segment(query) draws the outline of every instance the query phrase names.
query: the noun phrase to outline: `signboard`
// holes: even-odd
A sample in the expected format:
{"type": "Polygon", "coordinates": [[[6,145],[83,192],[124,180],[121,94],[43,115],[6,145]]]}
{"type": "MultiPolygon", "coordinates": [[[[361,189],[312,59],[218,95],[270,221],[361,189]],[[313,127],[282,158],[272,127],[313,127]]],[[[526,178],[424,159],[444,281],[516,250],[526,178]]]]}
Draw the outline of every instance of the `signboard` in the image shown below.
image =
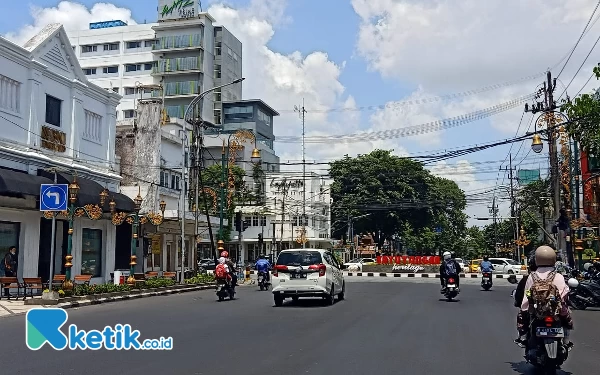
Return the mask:
{"type": "Polygon", "coordinates": [[[155,235],[152,237],[151,250],[152,254],[161,254],[161,243],[162,243],[161,239],[161,235],[155,235]]]}
{"type": "Polygon", "coordinates": [[[199,13],[199,0],[159,0],[158,13],[158,20],[160,21],[181,19],[197,17],[199,13]]]}
{"type": "Polygon", "coordinates": [[[99,29],[110,28],[114,27],[127,26],[127,23],[123,21],[119,20],[115,20],[111,21],[107,21],[92,23],[89,24],[89,29],[99,29]]]}
{"type": "Polygon", "coordinates": [[[540,178],[540,172],[538,169],[534,170],[530,170],[522,169],[518,171],[518,181],[519,185],[523,186],[539,180],[540,178]]]}
{"type": "Polygon", "coordinates": [[[42,184],[40,188],[40,211],[67,211],[68,193],[68,184],[42,184]]]}

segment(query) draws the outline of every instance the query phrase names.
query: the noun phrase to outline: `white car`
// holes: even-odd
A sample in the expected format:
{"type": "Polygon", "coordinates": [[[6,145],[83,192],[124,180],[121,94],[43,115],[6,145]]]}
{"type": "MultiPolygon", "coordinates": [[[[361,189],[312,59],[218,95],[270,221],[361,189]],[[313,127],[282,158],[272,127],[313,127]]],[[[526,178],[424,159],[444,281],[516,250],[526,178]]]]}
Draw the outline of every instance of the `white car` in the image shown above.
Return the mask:
{"type": "Polygon", "coordinates": [[[461,268],[461,270],[463,273],[467,273],[469,272],[469,268],[464,260],[460,258],[455,258],[456,262],[457,261],[461,268]]]}
{"type": "Polygon", "coordinates": [[[295,302],[301,297],[322,297],[328,305],[333,305],[336,294],[339,300],[343,300],[345,295],[345,283],[341,267],[334,256],[330,251],[321,249],[292,249],[282,251],[278,257],[272,273],[272,290],[275,306],[281,306],[286,298],[292,298],[295,302]]]}
{"type": "Polygon", "coordinates": [[[349,271],[362,271],[363,265],[368,265],[377,264],[375,259],[369,258],[356,258],[346,263],[344,263],[342,268],[349,271]]]}
{"type": "Polygon", "coordinates": [[[516,261],[509,258],[491,258],[490,256],[489,260],[492,264],[494,269],[493,268],[493,273],[512,274],[526,274],[527,270],[526,266],[522,265],[516,261]]]}

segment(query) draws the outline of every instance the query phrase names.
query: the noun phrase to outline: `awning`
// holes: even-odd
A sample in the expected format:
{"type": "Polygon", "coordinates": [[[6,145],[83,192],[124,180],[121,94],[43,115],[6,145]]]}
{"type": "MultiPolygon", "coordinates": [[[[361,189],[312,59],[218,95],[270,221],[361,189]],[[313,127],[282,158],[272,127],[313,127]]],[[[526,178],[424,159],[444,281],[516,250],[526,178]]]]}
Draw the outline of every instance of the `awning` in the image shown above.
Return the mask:
{"type": "Polygon", "coordinates": [[[28,174],[27,172],[13,170],[4,168],[0,168],[0,194],[5,195],[28,195],[39,196],[40,192],[40,184],[51,184],[52,180],[40,176],[28,174]]]}
{"type": "MultiPolygon", "coordinates": [[[[76,181],[80,188],[78,195],[78,200],[77,204],[80,206],[91,204],[95,205],[100,203],[100,194],[105,188],[95,181],[77,176],[76,181]]],[[[116,204],[116,211],[133,212],[134,208],[134,203],[132,199],[127,196],[120,193],[109,191],[109,195],[105,202],[103,209],[106,213],[110,211],[109,201],[114,200],[116,204]]],[[[57,183],[62,184],[70,184],[73,180],[73,176],[65,173],[57,173],[57,183]]],[[[44,177],[54,179],[54,174],[43,170],[38,170],[38,174],[44,177]]]]}

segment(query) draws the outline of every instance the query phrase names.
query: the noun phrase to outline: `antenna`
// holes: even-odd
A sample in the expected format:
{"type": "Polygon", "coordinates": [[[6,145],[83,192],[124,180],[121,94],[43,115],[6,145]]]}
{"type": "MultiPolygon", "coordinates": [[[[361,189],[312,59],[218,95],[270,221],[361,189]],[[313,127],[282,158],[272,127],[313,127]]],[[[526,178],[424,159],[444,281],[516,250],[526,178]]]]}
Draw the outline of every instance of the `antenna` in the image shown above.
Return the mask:
{"type": "Polygon", "coordinates": [[[302,152],[303,180],[302,184],[303,190],[302,223],[302,236],[301,234],[302,242],[302,248],[305,249],[306,239],[306,228],[305,224],[307,220],[306,215],[306,171],[305,148],[305,115],[307,112],[304,106],[304,98],[301,107],[294,106],[294,111],[299,113],[299,115],[302,121],[302,152]]]}

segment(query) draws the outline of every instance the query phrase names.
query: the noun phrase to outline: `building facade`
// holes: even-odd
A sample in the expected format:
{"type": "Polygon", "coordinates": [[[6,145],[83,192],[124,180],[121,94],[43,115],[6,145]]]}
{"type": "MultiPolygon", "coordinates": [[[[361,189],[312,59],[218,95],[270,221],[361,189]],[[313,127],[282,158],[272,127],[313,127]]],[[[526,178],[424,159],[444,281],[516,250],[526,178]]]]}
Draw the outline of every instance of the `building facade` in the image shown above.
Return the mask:
{"type": "MultiPolygon", "coordinates": [[[[117,120],[132,120],[136,117],[137,99],[157,97],[164,100],[165,112],[170,118],[183,118],[188,103],[204,90],[242,78],[242,46],[240,41],[222,26],[214,26],[215,19],[207,13],[199,12],[198,0],[187,2],[185,7],[174,9],[168,1],[159,0],[158,23],[127,25],[120,21],[107,22],[100,24],[89,24],[91,29],[69,32],[69,36],[75,52],[89,80],[107,89],[122,94],[123,99],[118,107],[117,120]],[[167,16],[164,10],[173,12],[167,16]]],[[[201,113],[204,121],[221,124],[222,100],[240,100],[242,96],[242,83],[224,88],[206,96],[201,106],[195,109],[196,116],[201,113]]]]}
{"type": "MultiPolygon", "coordinates": [[[[40,185],[56,183],[67,184],[76,180],[80,187],[76,205],[100,204],[100,193],[107,189],[111,200],[115,201],[117,210],[129,212],[133,207],[132,200],[119,193],[120,176],[116,171],[119,162],[115,157],[115,136],[116,108],[121,97],[88,81],[74,53],[64,28],[59,24],[50,24],[22,47],[0,38],[0,125],[3,129],[0,141],[0,257],[12,246],[18,246],[18,277],[41,277],[48,280],[52,261],[55,274],[64,274],[69,224],[64,216],[57,216],[55,243],[55,258],[51,259],[51,220],[44,218],[40,210],[40,185]]],[[[72,275],[84,274],[93,276],[93,282],[107,281],[115,268],[118,244],[118,229],[111,224],[110,215],[106,214],[99,220],[90,220],[84,217],[75,218],[72,239],[72,275]]],[[[108,200],[102,208],[108,213],[108,200]]]]}

